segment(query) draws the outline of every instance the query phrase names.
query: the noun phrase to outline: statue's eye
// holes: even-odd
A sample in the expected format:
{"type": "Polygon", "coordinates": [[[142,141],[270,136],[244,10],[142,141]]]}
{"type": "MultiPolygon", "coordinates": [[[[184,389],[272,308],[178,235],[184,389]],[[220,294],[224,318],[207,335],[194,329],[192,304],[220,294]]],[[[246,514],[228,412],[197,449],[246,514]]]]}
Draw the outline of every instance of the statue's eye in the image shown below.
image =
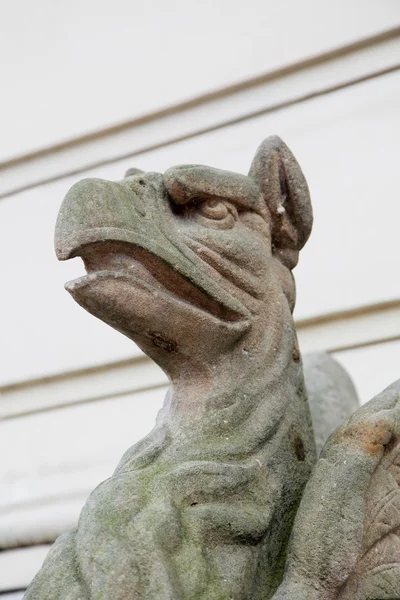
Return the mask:
{"type": "Polygon", "coordinates": [[[227,205],[222,201],[214,199],[210,199],[201,203],[198,208],[198,213],[203,216],[207,218],[218,220],[222,220],[229,216],[230,212],[227,205]]]}
{"type": "Polygon", "coordinates": [[[222,200],[211,198],[205,200],[188,203],[181,208],[180,213],[183,216],[190,222],[194,222],[206,227],[221,229],[230,229],[234,227],[239,218],[238,210],[234,204],[226,200],[222,200]]]}
{"type": "Polygon", "coordinates": [[[227,228],[233,227],[238,217],[237,208],[229,202],[215,199],[208,199],[197,205],[196,210],[197,216],[204,219],[215,221],[218,227],[227,228]]]}

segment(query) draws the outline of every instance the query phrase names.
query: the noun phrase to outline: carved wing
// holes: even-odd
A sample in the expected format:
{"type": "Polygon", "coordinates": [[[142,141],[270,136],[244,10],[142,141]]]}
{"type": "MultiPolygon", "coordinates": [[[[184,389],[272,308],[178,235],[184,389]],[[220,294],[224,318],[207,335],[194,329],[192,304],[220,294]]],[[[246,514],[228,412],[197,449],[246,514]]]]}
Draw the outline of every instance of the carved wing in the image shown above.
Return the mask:
{"type": "Polygon", "coordinates": [[[273,600],[400,600],[400,379],[354,414],[352,418],[335,432],[327,442],[305,491],[292,533],[284,579],[273,600]]]}
{"type": "Polygon", "coordinates": [[[400,445],[397,439],[395,445],[386,451],[371,480],[366,499],[365,517],[363,541],[359,558],[342,591],[339,595],[340,600],[391,599],[400,598],[400,445]]]}

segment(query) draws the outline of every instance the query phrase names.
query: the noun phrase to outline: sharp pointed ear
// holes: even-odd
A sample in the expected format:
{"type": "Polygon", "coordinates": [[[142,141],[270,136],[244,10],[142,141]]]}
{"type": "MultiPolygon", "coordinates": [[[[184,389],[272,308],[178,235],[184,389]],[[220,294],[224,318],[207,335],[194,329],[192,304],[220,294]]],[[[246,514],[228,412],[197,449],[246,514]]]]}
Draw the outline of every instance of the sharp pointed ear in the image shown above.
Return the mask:
{"type": "Polygon", "coordinates": [[[271,136],[264,141],[258,149],[251,166],[249,176],[255,179],[260,186],[266,203],[271,215],[273,252],[290,270],[297,265],[299,252],[306,242],[311,232],[313,218],[309,190],[304,176],[299,165],[291,152],[284,142],[277,136],[271,136]]]}

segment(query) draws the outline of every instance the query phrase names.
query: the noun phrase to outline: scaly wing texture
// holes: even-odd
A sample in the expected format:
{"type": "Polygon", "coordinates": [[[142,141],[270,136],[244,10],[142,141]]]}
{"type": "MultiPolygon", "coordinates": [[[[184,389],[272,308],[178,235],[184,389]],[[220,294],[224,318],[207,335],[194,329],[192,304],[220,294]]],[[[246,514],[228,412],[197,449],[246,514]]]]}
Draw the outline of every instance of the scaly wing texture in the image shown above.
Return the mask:
{"type": "Polygon", "coordinates": [[[400,600],[400,379],[358,411],[329,438],[307,486],[295,522],[290,543],[284,579],[273,600],[400,600]]]}
{"type": "Polygon", "coordinates": [[[342,600],[366,600],[370,599],[389,600],[400,598],[400,443],[387,451],[372,477],[366,500],[366,515],[364,527],[364,534],[361,555],[338,598],[342,600]]]}

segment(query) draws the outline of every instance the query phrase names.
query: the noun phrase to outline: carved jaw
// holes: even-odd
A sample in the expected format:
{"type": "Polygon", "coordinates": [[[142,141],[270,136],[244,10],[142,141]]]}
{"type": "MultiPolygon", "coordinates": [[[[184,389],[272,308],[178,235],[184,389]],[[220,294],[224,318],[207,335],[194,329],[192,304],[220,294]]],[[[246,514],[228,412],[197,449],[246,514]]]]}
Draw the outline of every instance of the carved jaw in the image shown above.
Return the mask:
{"type": "Polygon", "coordinates": [[[81,257],[84,263],[87,275],[70,284],[66,283],[66,287],[72,294],[76,290],[86,286],[99,279],[120,279],[146,289],[153,295],[153,303],[157,303],[157,298],[162,297],[164,301],[169,294],[175,296],[174,301],[189,304],[192,309],[205,311],[218,319],[229,322],[235,322],[241,319],[237,312],[231,310],[208,295],[164,261],[157,256],[136,245],[122,242],[97,242],[83,247],[80,252],[81,257]]]}
{"type": "Polygon", "coordinates": [[[100,242],[86,245],[79,251],[88,274],[66,284],[66,288],[80,305],[93,314],[132,339],[147,353],[168,370],[168,363],[197,355],[215,357],[215,339],[209,334],[212,330],[217,337],[221,346],[231,343],[233,339],[239,337],[248,326],[248,322],[242,316],[219,303],[173,269],[158,257],[137,246],[119,242],[100,242]]]}

